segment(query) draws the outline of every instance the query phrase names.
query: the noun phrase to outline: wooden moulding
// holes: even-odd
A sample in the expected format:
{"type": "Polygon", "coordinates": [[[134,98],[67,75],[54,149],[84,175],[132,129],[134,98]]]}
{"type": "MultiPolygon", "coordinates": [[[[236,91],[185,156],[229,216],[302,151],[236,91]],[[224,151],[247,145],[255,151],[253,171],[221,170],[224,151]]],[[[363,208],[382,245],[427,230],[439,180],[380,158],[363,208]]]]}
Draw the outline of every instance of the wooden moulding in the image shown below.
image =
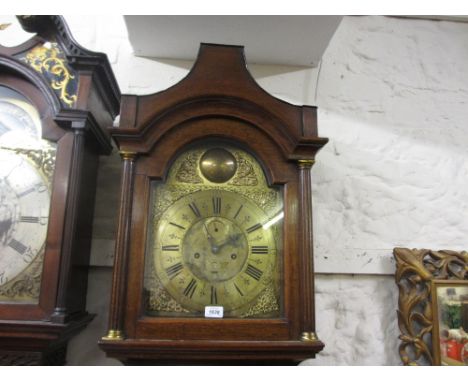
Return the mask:
{"type": "Polygon", "coordinates": [[[311,186],[311,169],[317,152],[328,140],[317,135],[316,108],[311,106],[296,106],[280,100],[265,92],[255,81],[247,70],[243,47],[236,46],[201,44],[197,61],[183,80],[166,90],[145,96],[127,95],[122,96],[120,124],[110,131],[125,162],[133,161],[122,184],[122,194],[108,332],[100,342],[101,348],[111,357],[117,358],[128,364],[296,364],[305,359],[314,357],[325,345],[316,337],[315,326],[311,186]],[[254,156],[262,168],[269,186],[282,186],[284,191],[284,203],[282,279],[283,306],[281,316],[265,319],[226,318],[215,322],[201,317],[183,318],[175,316],[153,317],[145,316],[141,305],[144,268],[146,235],[149,225],[148,213],[151,209],[149,194],[151,181],[165,181],[168,169],[178,156],[193,144],[203,142],[234,145],[254,156]]]}

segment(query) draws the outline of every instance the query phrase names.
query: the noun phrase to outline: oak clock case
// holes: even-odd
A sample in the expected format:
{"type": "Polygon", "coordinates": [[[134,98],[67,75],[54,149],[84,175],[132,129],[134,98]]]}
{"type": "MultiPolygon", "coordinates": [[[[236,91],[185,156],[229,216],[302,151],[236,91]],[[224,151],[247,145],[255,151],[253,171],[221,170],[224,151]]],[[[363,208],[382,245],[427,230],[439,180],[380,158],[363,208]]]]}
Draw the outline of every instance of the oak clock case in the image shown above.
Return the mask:
{"type": "Polygon", "coordinates": [[[184,151],[171,166],[166,182],[151,182],[150,201],[151,214],[149,218],[145,272],[145,310],[147,315],[204,317],[206,307],[214,306],[223,308],[223,317],[279,317],[281,313],[281,293],[282,195],[281,189],[269,187],[261,166],[250,154],[236,147],[224,144],[206,144],[184,151]]]}
{"type": "Polygon", "coordinates": [[[294,106],[273,97],[260,88],[247,71],[243,47],[202,44],[194,67],[183,80],[165,91],[145,96],[122,95],[120,125],[110,130],[122,156],[122,176],[108,330],[99,343],[108,356],[117,358],[126,364],[296,364],[315,355],[325,345],[316,337],[314,309],[310,170],[317,152],[328,140],[317,136],[316,108],[294,106]]]}

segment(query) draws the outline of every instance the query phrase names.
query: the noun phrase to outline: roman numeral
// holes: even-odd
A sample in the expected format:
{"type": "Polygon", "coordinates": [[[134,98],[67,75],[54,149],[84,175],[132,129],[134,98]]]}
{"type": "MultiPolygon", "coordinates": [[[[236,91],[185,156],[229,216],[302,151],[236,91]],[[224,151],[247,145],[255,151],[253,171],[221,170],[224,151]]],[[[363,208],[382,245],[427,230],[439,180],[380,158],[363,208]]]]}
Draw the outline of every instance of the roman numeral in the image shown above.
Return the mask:
{"type": "Polygon", "coordinates": [[[268,246],[252,246],[251,251],[252,254],[268,254],[268,246]]]}
{"type": "Polygon", "coordinates": [[[188,204],[190,205],[189,206],[193,213],[197,218],[200,218],[201,216],[200,212],[196,204],[194,203],[196,202],[192,202],[188,204]]]}
{"type": "Polygon", "coordinates": [[[27,223],[39,223],[39,217],[29,216],[21,216],[19,219],[20,222],[27,223]]]}
{"type": "Polygon", "coordinates": [[[213,213],[219,215],[221,212],[221,198],[219,197],[213,197],[212,199],[213,209],[213,213]]]}
{"type": "Polygon", "coordinates": [[[192,278],[190,282],[186,287],[183,292],[183,294],[187,297],[193,298],[192,297],[197,287],[197,282],[196,280],[192,278]]]}
{"type": "Polygon", "coordinates": [[[165,251],[179,251],[179,245],[164,245],[166,246],[162,246],[162,250],[165,251]]]}
{"type": "Polygon", "coordinates": [[[10,247],[23,256],[26,251],[27,249],[27,246],[26,246],[20,242],[12,238],[8,245],[10,247]]]}
{"type": "Polygon", "coordinates": [[[216,287],[212,286],[211,287],[211,304],[215,304],[219,303],[217,301],[217,292],[216,287]]]}
{"type": "Polygon", "coordinates": [[[246,230],[248,232],[246,233],[251,233],[261,228],[263,226],[259,223],[256,224],[250,227],[246,230]]]}
{"type": "Polygon", "coordinates": [[[243,207],[243,205],[241,205],[235,214],[233,218],[236,219],[243,207]]]}
{"type": "Polygon", "coordinates": [[[237,284],[234,283],[234,286],[237,291],[238,292],[240,296],[244,296],[243,292],[241,290],[237,285],[237,284]]]}
{"type": "Polygon", "coordinates": [[[254,279],[258,281],[261,277],[263,273],[263,272],[254,266],[253,266],[250,264],[248,264],[246,269],[245,272],[248,275],[254,279]]]}
{"type": "Polygon", "coordinates": [[[172,279],[178,275],[182,271],[183,267],[182,263],[179,262],[179,263],[173,265],[167,268],[166,267],[166,272],[169,278],[172,279]]]}
{"type": "Polygon", "coordinates": [[[169,224],[183,230],[187,229],[186,228],[182,226],[172,222],[169,222],[169,224]]]}

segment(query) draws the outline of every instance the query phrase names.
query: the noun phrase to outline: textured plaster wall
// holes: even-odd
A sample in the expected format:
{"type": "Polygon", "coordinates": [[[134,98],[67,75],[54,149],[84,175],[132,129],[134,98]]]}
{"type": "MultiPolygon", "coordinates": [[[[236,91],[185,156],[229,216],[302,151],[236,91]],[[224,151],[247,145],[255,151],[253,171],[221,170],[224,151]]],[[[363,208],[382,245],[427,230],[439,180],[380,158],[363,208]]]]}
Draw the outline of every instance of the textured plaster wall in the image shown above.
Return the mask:
{"type": "Polygon", "coordinates": [[[319,132],[330,139],[330,143],[320,152],[318,162],[313,171],[315,182],[316,270],[324,272],[387,273],[395,272],[390,250],[395,246],[461,249],[467,249],[468,213],[467,184],[468,176],[467,146],[468,140],[468,24],[379,17],[353,17],[345,18],[324,55],[318,83],[316,104],[319,108],[319,132]]]}
{"type": "Polygon", "coordinates": [[[316,324],[319,337],[325,344],[324,350],[313,360],[304,361],[303,365],[324,365],[328,366],[349,365],[399,365],[400,361],[398,353],[398,329],[395,312],[398,298],[398,292],[392,276],[352,275],[325,275],[321,274],[316,277],[316,324]]]}
{"type": "MultiPolygon", "coordinates": [[[[468,144],[468,24],[379,17],[345,17],[326,51],[319,68],[309,69],[293,67],[251,66],[250,70],[260,85],[273,95],[296,104],[313,104],[319,106],[319,133],[331,141],[319,154],[312,172],[314,183],[314,222],[316,270],[320,273],[316,280],[316,318],[318,335],[326,344],[324,351],[305,365],[399,365],[396,314],[398,292],[393,280],[394,266],[391,253],[394,246],[467,249],[466,234],[468,227],[468,165],[466,148],[468,144]]],[[[70,342],[68,356],[71,365],[118,364],[115,360],[106,359],[95,343],[105,333],[110,287],[120,160],[115,153],[101,160],[95,217],[92,260],[94,264],[90,271],[88,302],[89,311],[99,314],[88,329],[70,342]]],[[[107,52],[123,93],[147,94],[165,89],[183,78],[191,66],[191,62],[148,59],[133,57],[122,20],[116,17],[67,17],[71,29],[78,41],[89,49],[107,52]]]]}

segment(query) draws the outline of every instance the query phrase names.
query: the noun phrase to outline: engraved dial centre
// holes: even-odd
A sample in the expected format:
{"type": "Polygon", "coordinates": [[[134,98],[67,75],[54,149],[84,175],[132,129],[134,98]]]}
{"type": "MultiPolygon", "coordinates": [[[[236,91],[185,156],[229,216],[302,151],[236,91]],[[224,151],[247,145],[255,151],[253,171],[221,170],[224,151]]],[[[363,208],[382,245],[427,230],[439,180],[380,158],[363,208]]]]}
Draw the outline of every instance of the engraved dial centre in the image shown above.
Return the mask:
{"type": "Polygon", "coordinates": [[[237,275],[242,269],[248,256],[248,245],[247,240],[241,229],[234,223],[230,220],[222,217],[209,217],[198,221],[189,228],[183,240],[182,250],[184,262],[195,276],[208,282],[215,282],[226,281],[237,275]]]}

